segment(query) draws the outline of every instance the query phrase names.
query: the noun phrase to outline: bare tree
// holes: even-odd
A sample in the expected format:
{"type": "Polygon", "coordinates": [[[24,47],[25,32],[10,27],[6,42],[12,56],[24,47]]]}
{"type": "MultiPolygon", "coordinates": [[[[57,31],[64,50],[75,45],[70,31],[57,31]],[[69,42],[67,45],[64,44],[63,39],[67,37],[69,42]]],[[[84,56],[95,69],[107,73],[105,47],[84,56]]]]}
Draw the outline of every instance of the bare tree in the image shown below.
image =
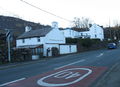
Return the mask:
{"type": "Polygon", "coordinates": [[[84,18],[86,17],[79,18],[75,17],[73,21],[73,27],[80,28],[89,28],[90,26],[91,23],[92,25],[92,21],[88,18],[84,18]]]}
{"type": "Polygon", "coordinates": [[[117,28],[120,27],[120,21],[118,20],[114,20],[113,23],[115,25],[113,26],[117,28]]]}

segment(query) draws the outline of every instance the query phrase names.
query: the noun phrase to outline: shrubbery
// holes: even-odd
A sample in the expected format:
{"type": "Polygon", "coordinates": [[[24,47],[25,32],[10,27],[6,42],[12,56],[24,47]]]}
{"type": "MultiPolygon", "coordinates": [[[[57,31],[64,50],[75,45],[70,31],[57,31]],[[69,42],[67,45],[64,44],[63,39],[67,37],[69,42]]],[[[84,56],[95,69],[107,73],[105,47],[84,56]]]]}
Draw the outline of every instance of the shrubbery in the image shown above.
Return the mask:
{"type": "Polygon", "coordinates": [[[87,39],[75,38],[76,39],[67,38],[66,41],[66,43],[75,44],[79,44],[84,47],[88,48],[95,44],[99,44],[101,42],[100,39],[93,39],[85,38],[87,39]]]}
{"type": "Polygon", "coordinates": [[[78,52],[80,52],[90,50],[94,50],[106,47],[106,44],[108,44],[104,41],[100,41],[100,39],[96,39],[84,38],[86,39],[77,38],[75,39],[67,38],[66,41],[67,44],[77,44],[77,48],[78,52]]]}

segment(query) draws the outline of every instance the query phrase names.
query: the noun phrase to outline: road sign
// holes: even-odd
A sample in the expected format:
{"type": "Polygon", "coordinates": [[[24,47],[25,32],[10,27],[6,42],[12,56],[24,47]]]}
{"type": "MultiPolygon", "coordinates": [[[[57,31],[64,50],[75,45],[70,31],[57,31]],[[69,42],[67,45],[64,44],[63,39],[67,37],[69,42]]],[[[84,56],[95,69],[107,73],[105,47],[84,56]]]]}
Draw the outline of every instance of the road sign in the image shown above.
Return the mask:
{"type": "Polygon", "coordinates": [[[90,86],[91,83],[96,80],[96,78],[102,74],[106,69],[105,67],[87,67],[83,66],[85,67],[80,66],[82,67],[78,66],[69,66],[56,70],[43,74],[29,78],[25,80],[17,82],[7,85],[7,87],[86,87],[90,86]]]}

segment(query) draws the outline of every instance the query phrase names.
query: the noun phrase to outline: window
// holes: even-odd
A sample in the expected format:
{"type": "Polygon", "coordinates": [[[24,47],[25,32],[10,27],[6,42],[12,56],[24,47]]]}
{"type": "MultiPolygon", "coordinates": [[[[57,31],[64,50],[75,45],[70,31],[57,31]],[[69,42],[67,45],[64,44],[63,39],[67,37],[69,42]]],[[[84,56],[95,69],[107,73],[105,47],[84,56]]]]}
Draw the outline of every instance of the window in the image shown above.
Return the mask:
{"type": "Polygon", "coordinates": [[[95,39],[97,36],[98,35],[95,35],[95,39]]]}
{"type": "Polygon", "coordinates": [[[83,36],[83,33],[81,33],[81,36],[83,36]]]}
{"type": "Polygon", "coordinates": [[[39,38],[38,36],[37,41],[40,42],[40,37],[39,38]]]}
{"type": "Polygon", "coordinates": [[[43,53],[43,48],[33,48],[32,51],[32,55],[40,55],[38,54],[43,53]]]}
{"type": "Polygon", "coordinates": [[[22,39],[22,43],[25,43],[25,39],[22,39]]]}

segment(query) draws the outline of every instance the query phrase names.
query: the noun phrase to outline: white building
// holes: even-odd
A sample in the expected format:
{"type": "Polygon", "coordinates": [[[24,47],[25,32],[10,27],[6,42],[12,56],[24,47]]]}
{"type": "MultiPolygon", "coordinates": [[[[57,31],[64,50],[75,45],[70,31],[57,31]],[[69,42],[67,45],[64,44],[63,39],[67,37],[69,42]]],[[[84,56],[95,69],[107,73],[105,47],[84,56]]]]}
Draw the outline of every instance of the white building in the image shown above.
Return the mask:
{"type": "Polygon", "coordinates": [[[79,32],[74,30],[70,28],[64,28],[66,29],[61,29],[61,32],[64,34],[65,38],[78,38],[79,34],[79,32]]]}
{"type": "Polygon", "coordinates": [[[79,32],[79,33],[82,38],[86,38],[97,39],[103,40],[104,38],[104,33],[103,28],[95,24],[93,24],[89,29],[89,31],[79,32]]]}
{"type": "Polygon", "coordinates": [[[32,51],[33,57],[38,54],[43,53],[43,56],[51,56],[53,55],[52,48],[55,47],[59,49],[57,50],[59,50],[61,54],[65,54],[61,51],[65,49],[60,50],[60,47],[63,46],[59,44],[65,44],[65,38],[63,34],[58,28],[58,24],[57,22],[53,22],[52,24],[52,28],[43,29],[39,29],[33,30],[29,27],[27,27],[26,26],[25,31],[21,36],[20,35],[16,41],[16,48],[30,48],[32,51]]]}
{"type": "Polygon", "coordinates": [[[103,40],[104,38],[104,33],[103,28],[96,24],[94,24],[87,30],[89,31],[77,31],[69,28],[67,29],[61,30],[61,31],[64,35],[66,38],[80,38],[78,37],[85,38],[98,39],[103,40]]]}

